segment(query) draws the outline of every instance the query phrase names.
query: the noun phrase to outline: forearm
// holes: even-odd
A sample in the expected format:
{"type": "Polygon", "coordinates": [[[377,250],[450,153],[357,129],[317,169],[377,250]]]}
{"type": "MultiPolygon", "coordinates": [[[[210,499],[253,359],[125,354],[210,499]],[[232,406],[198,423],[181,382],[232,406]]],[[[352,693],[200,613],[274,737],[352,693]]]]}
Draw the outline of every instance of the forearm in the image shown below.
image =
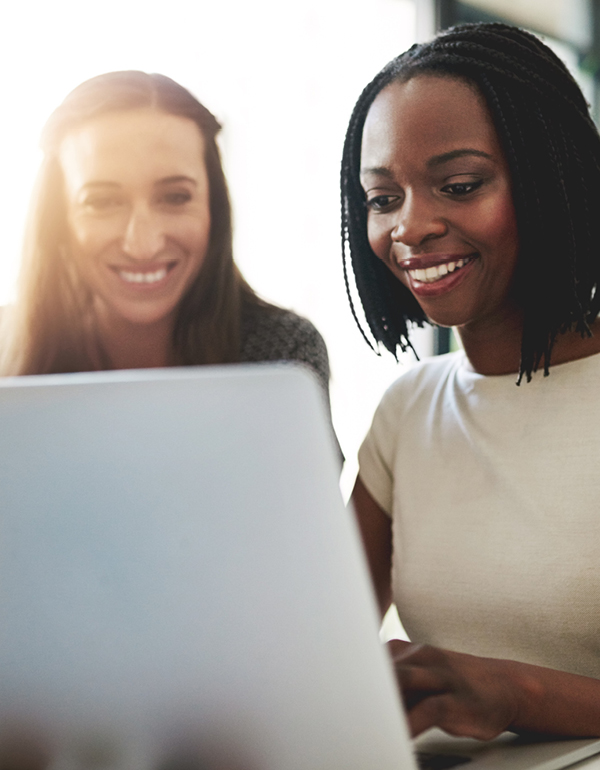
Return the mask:
{"type": "Polygon", "coordinates": [[[481,657],[429,646],[396,641],[388,645],[407,710],[411,732],[414,736],[435,725],[452,734],[488,740],[506,730],[576,737],[600,737],[600,680],[514,661],[481,657]]]}
{"type": "Polygon", "coordinates": [[[515,683],[515,691],[518,695],[518,711],[515,719],[508,728],[517,732],[535,732],[569,736],[600,736],[600,680],[560,671],[511,661],[502,661],[509,676],[515,683]]]}

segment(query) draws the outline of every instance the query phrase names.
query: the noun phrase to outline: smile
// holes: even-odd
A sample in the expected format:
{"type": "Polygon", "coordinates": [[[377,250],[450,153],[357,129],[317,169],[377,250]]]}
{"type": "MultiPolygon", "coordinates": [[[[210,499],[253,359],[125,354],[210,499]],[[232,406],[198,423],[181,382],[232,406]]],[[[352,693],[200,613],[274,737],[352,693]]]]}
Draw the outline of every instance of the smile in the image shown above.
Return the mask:
{"type": "Polygon", "coordinates": [[[460,260],[428,267],[424,269],[420,269],[406,270],[412,280],[428,284],[436,282],[448,274],[459,270],[472,260],[468,257],[460,260]]]}
{"type": "Polygon", "coordinates": [[[114,272],[118,275],[120,279],[129,284],[146,285],[152,285],[160,282],[164,280],[174,265],[165,265],[152,271],[144,270],[137,270],[125,269],[117,267],[113,267],[114,272]]]}

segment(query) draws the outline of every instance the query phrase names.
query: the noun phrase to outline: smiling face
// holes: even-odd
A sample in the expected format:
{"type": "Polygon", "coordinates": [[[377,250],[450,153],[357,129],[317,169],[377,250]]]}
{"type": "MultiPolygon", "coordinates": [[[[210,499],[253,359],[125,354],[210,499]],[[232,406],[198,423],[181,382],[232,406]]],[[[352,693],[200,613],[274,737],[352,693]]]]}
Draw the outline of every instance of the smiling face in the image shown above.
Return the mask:
{"type": "Polygon", "coordinates": [[[178,304],[200,270],[206,253],[210,232],[209,183],[204,162],[204,140],[196,124],[189,119],[149,109],[107,113],[90,120],[68,134],[62,142],[59,155],[64,177],[71,252],[80,274],[91,290],[101,319],[109,323],[116,321],[134,324],[172,324],[178,304]]]}
{"type": "Polygon", "coordinates": [[[366,194],[368,211],[368,238],[373,251],[414,295],[428,317],[441,325],[469,328],[505,321],[520,313],[511,295],[518,253],[518,237],[508,168],[486,105],[476,89],[456,78],[420,75],[404,83],[394,81],[380,92],[370,109],[364,127],[361,160],[361,183],[366,194]]]}

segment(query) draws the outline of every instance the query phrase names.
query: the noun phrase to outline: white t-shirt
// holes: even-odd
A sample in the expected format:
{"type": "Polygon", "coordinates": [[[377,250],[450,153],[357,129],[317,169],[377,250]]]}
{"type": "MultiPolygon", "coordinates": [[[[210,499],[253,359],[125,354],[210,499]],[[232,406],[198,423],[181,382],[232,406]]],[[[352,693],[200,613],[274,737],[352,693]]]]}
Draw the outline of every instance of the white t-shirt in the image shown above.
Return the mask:
{"type": "Polygon", "coordinates": [[[373,498],[393,517],[393,595],[403,624],[411,640],[490,657],[513,659],[600,678],[600,354],[553,367],[547,379],[540,373],[517,388],[516,375],[484,376],[472,372],[462,351],[420,363],[394,383],[384,396],[359,454],[360,477],[373,498]]]}

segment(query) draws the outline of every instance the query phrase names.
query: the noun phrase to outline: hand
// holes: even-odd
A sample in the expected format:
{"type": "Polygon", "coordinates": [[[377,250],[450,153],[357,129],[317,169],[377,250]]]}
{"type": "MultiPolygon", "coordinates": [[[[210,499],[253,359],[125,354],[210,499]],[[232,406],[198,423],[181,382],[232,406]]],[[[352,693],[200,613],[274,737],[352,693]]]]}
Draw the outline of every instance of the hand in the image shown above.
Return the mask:
{"type": "Polygon", "coordinates": [[[453,735],[489,740],[495,737],[517,721],[519,709],[519,693],[510,662],[452,652],[429,646],[393,640],[388,645],[407,712],[410,731],[413,737],[434,725],[453,735]]]}

